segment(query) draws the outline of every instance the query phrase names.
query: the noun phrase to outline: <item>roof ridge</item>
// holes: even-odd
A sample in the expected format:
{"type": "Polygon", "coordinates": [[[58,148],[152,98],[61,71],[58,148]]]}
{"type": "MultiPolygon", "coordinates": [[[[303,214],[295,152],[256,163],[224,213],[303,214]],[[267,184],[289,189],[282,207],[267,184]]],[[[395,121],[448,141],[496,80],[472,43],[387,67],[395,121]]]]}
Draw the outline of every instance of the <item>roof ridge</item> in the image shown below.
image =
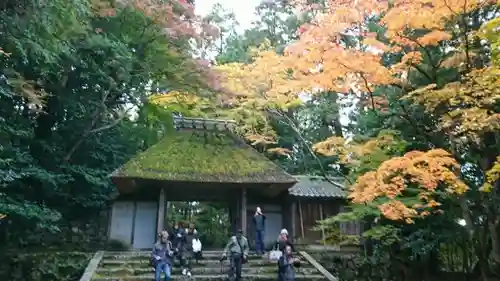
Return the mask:
{"type": "Polygon", "coordinates": [[[218,131],[233,131],[234,127],[237,123],[233,120],[213,119],[200,118],[179,116],[173,115],[173,124],[175,129],[180,130],[184,129],[193,130],[218,131]]]}

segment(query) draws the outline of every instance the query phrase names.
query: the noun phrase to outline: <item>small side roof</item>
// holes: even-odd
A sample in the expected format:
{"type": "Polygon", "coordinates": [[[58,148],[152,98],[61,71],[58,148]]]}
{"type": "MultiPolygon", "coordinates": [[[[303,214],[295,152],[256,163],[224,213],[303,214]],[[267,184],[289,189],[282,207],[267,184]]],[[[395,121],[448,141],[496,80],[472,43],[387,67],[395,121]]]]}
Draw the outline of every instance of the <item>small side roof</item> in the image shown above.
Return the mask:
{"type": "Polygon", "coordinates": [[[324,177],[318,176],[296,175],[297,183],[288,190],[289,194],[292,196],[300,197],[319,198],[346,198],[346,192],[344,191],[343,178],[329,178],[330,182],[324,177]]]}

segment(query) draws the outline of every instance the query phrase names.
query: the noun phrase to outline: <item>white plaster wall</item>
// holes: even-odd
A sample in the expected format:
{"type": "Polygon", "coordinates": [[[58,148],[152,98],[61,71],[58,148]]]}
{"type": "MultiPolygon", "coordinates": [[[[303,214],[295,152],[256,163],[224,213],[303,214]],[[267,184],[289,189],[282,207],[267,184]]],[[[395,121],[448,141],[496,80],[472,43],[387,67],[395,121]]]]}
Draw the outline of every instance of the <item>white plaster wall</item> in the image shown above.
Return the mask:
{"type": "Polygon", "coordinates": [[[271,245],[276,242],[278,236],[280,231],[283,227],[282,226],[282,214],[280,213],[268,213],[266,214],[265,231],[265,235],[264,239],[266,245],[271,245]]]}
{"type": "MultiPolygon", "coordinates": [[[[280,231],[283,227],[283,222],[282,218],[281,205],[259,205],[266,216],[265,230],[264,239],[267,249],[272,245],[274,246],[275,243],[280,231]]],[[[249,230],[248,236],[250,240],[250,245],[255,248],[255,239],[256,235],[255,231],[255,227],[253,223],[253,217],[257,204],[249,204],[247,207],[248,211],[249,211],[247,220],[249,224],[248,230],[249,230]]]]}
{"type": "Polygon", "coordinates": [[[113,203],[112,210],[109,238],[122,241],[126,243],[131,243],[132,237],[132,232],[134,209],[134,202],[130,201],[118,201],[113,203]]]}
{"type": "Polygon", "coordinates": [[[158,210],[158,204],[155,202],[137,202],[136,209],[133,242],[132,247],[135,249],[146,249],[151,248],[155,241],[156,235],[156,229],[158,210]]]}

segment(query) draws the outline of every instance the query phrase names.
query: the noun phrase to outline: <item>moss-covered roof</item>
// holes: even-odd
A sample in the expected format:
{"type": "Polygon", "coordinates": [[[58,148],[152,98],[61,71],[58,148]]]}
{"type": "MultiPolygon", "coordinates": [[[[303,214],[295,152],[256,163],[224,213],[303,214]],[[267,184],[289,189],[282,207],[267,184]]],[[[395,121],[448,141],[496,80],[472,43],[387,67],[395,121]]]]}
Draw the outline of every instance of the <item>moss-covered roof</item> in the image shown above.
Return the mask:
{"type": "Polygon", "coordinates": [[[112,178],[119,178],[147,179],[165,181],[211,182],[238,183],[292,183],[296,182],[295,178],[288,174],[266,157],[227,130],[223,131],[211,130],[188,129],[184,128],[166,136],[163,140],[148,149],[131,160],[122,167],[113,173],[112,178]]]}

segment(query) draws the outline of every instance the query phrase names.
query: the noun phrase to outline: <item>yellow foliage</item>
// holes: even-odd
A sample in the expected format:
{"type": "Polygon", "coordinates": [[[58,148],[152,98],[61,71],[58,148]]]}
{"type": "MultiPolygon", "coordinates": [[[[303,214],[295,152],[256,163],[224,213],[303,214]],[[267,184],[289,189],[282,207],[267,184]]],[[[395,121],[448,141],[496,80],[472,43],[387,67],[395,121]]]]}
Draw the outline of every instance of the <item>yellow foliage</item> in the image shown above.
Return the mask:
{"type": "Polygon", "coordinates": [[[483,39],[490,41],[491,46],[492,54],[492,64],[498,67],[500,64],[500,31],[499,33],[500,27],[500,18],[498,17],[482,25],[477,35],[483,39]]]}
{"type": "Polygon", "coordinates": [[[234,93],[234,99],[231,101],[233,105],[239,105],[244,102],[251,101],[256,101],[262,106],[273,104],[282,108],[286,108],[297,101],[298,97],[295,91],[289,91],[293,86],[295,81],[292,80],[288,74],[289,64],[285,58],[272,51],[262,50],[254,50],[255,55],[253,63],[247,64],[237,63],[233,63],[222,65],[216,67],[217,71],[223,74],[223,80],[221,83],[223,87],[234,93]]]}
{"type": "Polygon", "coordinates": [[[500,130],[500,112],[495,111],[495,106],[500,100],[500,71],[495,65],[487,68],[478,70],[473,70],[462,82],[450,83],[441,89],[435,89],[436,85],[429,85],[421,89],[416,90],[405,97],[413,100],[425,106],[426,110],[436,116],[442,116],[440,119],[440,128],[450,135],[459,137],[464,136],[473,141],[479,142],[482,135],[487,132],[492,132],[500,130]]]}
{"type": "Polygon", "coordinates": [[[199,104],[202,100],[201,98],[195,95],[189,93],[174,91],[172,91],[165,94],[154,94],[149,97],[149,101],[154,104],[163,105],[169,104],[173,104],[178,103],[176,104],[194,105],[199,104]]]}
{"type": "Polygon", "coordinates": [[[480,189],[481,191],[486,192],[490,192],[494,189],[494,184],[500,180],[500,155],[496,160],[491,169],[486,172],[486,178],[485,182],[480,189]]]}
{"type": "Polygon", "coordinates": [[[396,141],[392,134],[384,134],[376,138],[362,143],[347,142],[344,138],[340,137],[332,136],[321,142],[314,144],[312,148],[315,152],[325,156],[335,156],[339,157],[341,163],[350,164],[355,164],[359,158],[373,153],[378,150],[383,150],[396,141]]]}
{"type": "Polygon", "coordinates": [[[390,199],[389,203],[382,204],[379,208],[383,215],[387,218],[393,220],[405,220],[411,223],[413,218],[417,217],[426,216],[429,212],[421,212],[420,208],[433,209],[441,205],[432,198],[440,188],[444,188],[444,191],[450,194],[460,195],[467,191],[468,187],[456,174],[459,165],[452,155],[441,149],[435,149],[427,152],[415,151],[410,152],[401,157],[396,157],[382,163],[376,171],[369,172],[359,177],[355,184],[350,188],[350,192],[349,198],[355,203],[363,203],[370,202],[381,197],[385,197],[390,199]],[[410,186],[419,190],[419,197],[423,204],[407,206],[397,198],[410,186]]]}
{"type": "Polygon", "coordinates": [[[321,142],[319,142],[313,145],[312,148],[315,152],[325,156],[335,156],[339,157],[341,162],[345,163],[349,163],[349,153],[350,155],[349,145],[343,137],[332,136],[321,142]]]}

